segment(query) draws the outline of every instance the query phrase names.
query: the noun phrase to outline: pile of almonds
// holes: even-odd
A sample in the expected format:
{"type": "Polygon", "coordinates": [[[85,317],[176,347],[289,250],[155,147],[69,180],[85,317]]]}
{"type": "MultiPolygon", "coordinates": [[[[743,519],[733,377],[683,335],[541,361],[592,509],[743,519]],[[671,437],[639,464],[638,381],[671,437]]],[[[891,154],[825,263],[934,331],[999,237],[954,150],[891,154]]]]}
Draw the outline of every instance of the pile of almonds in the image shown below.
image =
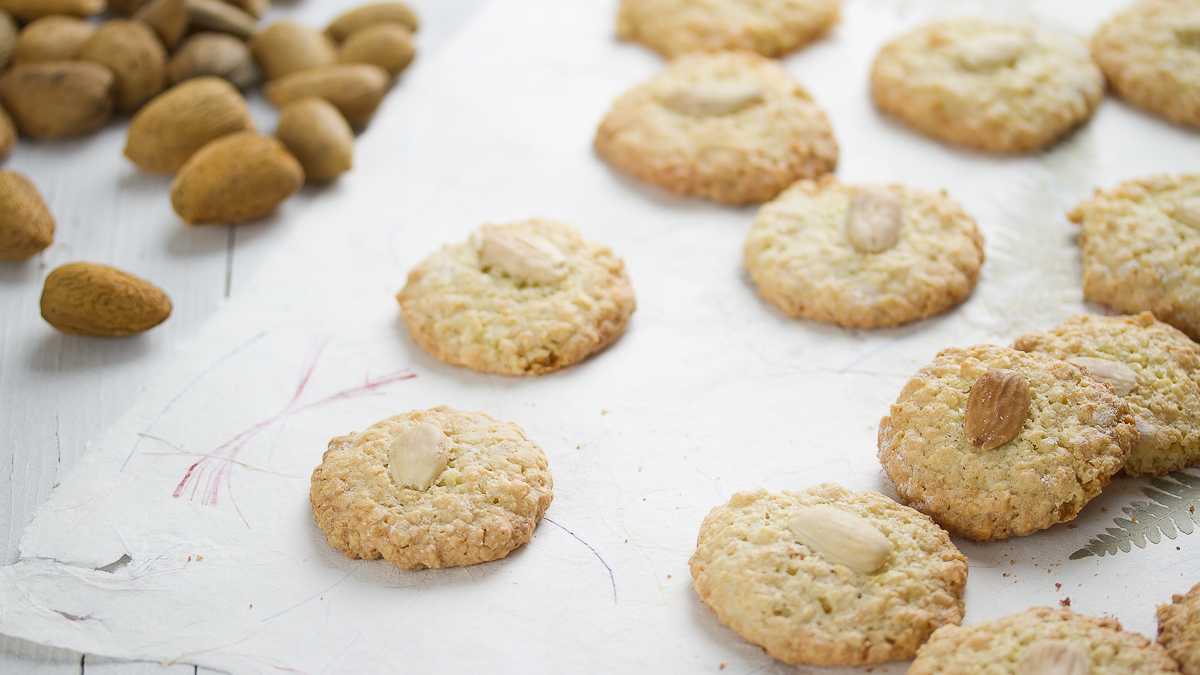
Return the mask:
{"type": "MultiPolygon", "coordinates": [[[[124,155],[143,172],[175,176],[169,194],[175,212],[188,224],[236,224],[264,218],[304,185],[331,182],[352,168],[355,132],[368,124],[395,79],[413,61],[418,18],[404,2],[375,1],[341,14],[322,31],[286,19],[258,27],[271,0],[0,0],[0,160],[9,155],[19,136],[37,140],[83,136],[104,127],[114,115],[132,114],[124,155]],[[265,82],[265,97],[280,110],[274,137],[257,132],[242,93],[265,82]]],[[[49,273],[44,286],[40,311],[47,322],[65,333],[108,336],[136,334],[158,325],[170,315],[171,300],[152,283],[107,266],[82,262],[65,265],[49,273]]],[[[23,175],[0,170],[0,261],[26,260],[52,244],[56,222],[35,186],[23,175]]]]}

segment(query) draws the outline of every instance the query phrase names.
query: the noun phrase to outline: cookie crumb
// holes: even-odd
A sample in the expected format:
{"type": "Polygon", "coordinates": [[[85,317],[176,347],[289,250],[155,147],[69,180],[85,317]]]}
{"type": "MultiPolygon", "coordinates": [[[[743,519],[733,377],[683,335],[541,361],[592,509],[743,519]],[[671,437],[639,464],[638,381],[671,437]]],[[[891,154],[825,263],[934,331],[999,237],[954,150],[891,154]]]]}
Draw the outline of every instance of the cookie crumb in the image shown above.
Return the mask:
{"type": "Polygon", "coordinates": [[[1064,598],[1059,600],[1059,605],[1065,608],[1069,608],[1072,604],[1070,596],[1064,598]]]}

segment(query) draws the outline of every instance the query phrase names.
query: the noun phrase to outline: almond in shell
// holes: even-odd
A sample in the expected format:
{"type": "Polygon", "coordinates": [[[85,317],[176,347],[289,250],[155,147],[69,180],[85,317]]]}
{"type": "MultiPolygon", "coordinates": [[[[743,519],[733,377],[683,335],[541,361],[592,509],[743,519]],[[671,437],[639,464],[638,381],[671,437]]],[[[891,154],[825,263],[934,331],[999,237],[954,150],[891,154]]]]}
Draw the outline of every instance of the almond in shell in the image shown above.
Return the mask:
{"type": "Polygon", "coordinates": [[[250,38],[254,33],[257,25],[257,19],[253,16],[231,4],[218,0],[185,0],[189,27],[196,29],[228,33],[245,40],[250,38]]]}
{"type": "Polygon", "coordinates": [[[151,101],[131,120],[124,155],[141,169],[150,173],[174,174],[200,149],[217,138],[237,132],[253,130],[254,126],[246,102],[236,88],[224,80],[214,77],[202,77],[187,81],[167,91],[151,101]]]}
{"type": "Polygon", "coordinates": [[[93,24],[79,18],[63,16],[50,16],[30,23],[19,33],[13,48],[11,59],[14,65],[19,64],[75,60],[83,46],[95,31],[93,24]]]}
{"type": "Polygon", "coordinates": [[[406,28],[398,24],[385,24],[356,32],[345,41],[339,50],[338,57],[339,62],[344,64],[359,63],[375,65],[396,77],[410,65],[415,55],[412,33],[406,28]]]}
{"type": "Polygon", "coordinates": [[[0,11],[0,69],[3,69],[8,64],[15,46],[18,30],[14,19],[6,12],[0,11]]]}
{"type": "Polygon", "coordinates": [[[0,10],[4,11],[22,21],[32,21],[46,16],[61,15],[84,17],[96,15],[105,10],[105,0],[0,0],[0,10]]]}
{"type": "Polygon", "coordinates": [[[389,78],[386,72],[376,66],[360,64],[326,66],[293,74],[268,84],[266,94],[269,100],[278,107],[309,97],[323,98],[333,104],[354,127],[359,128],[367,125],[388,90],[389,78]]]}
{"type": "Polygon", "coordinates": [[[107,123],[113,113],[115,77],[108,68],[89,62],[50,62],[17,65],[0,77],[0,101],[9,112],[21,134],[36,138],[58,138],[82,135],[95,131],[107,123]]]}
{"type": "Polygon", "coordinates": [[[239,89],[245,90],[255,86],[261,79],[261,74],[246,44],[231,35],[220,33],[200,33],[189,38],[175,53],[167,67],[169,81],[174,84],[199,77],[211,76],[225,79],[239,89]]]}
{"type": "Polygon", "coordinates": [[[257,33],[250,42],[252,52],[267,79],[274,80],[295,73],[333,64],[337,61],[337,54],[333,44],[323,33],[293,21],[284,20],[275,22],[257,33]]]}
{"type": "Polygon", "coordinates": [[[17,138],[17,131],[12,119],[4,109],[0,106],[0,160],[6,158],[11,152],[17,138]]]}
{"type": "Polygon", "coordinates": [[[353,161],[354,137],[353,130],[335,107],[323,99],[307,98],[285,106],[281,111],[276,136],[292,153],[303,166],[306,178],[309,182],[320,183],[331,181],[352,168],[353,161]]]}
{"type": "Polygon", "coordinates": [[[151,27],[165,46],[169,49],[174,49],[182,39],[187,31],[189,23],[188,13],[185,0],[152,0],[135,14],[135,19],[151,27]]]}
{"type": "Polygon", "coordinates": [[[345,12],[333,20],[326,29],[326,33],[334,40],[340,42],[345,40],[356,32],[372,27],[385,24],[399,24],[414,33],[419,29],[419,21],[415,13],[406,3],[392,1],[390,2],[375,2],[363,5],[345,12]]]}
{"type": "Polygon", "coordinates": [[[54,241],[55,221],[38,190],[26,177],[16,172],[4,170],[0,172],[0,260],[26,260],[48,247],[54,241]]]}
{"type": "Polygon", "coordinates": [[[298,190],[304,182],[304,173],[300,164],[277,140],[251,132],[241,132],[217,139],[197,152],[181,169],[171,188],[171,200],[177,214],[186,222],[194,224],[219,223],[235,224],[261,219],[274,211],[276,207],[298,190]]]}
{"type": "Polygon", "coordinates": [[[163,291],[148,281],[110,266],[76,261],[53,270],[45,281],[40,305],[43,318],[55,328],[69,334],[109,337],[128,336],[146,331],[165,321],[172,311],[171,301],[163,291]]]}
{"type": "Polygon", "coordinates": [[[116,108],[122,112],[131,112],[138,109],[162,90],[165,78],[166,52],[153,30],[142,22],[129,20],[114,20],[102,24],[82,47],[78,58],[107,67],[114,73],[116,80],[116,108]]]}

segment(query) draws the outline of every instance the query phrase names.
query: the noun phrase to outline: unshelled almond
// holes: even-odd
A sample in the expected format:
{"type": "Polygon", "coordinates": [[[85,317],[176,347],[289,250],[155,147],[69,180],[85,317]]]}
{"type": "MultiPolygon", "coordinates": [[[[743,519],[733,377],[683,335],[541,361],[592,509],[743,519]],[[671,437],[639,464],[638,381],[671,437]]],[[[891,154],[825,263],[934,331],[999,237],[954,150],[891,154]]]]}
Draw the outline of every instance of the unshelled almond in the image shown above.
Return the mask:
{"type": "Polygon", "coordinates": [[[49,246],[54,241],[55,221],[37,188],[25,176],[12,171],[0,170],[0,260],[25,260],[35,255],[49,246]]]}
{"type": "Polygon", "coordinates": [[[968,441],[974,446],[983,450],[990,450],[1006,444],[1019,434],[1028,415],[1032,399],[1030,387],[1025,376],[1012,370],[992,369],[985,373],[975,381],[971,388],[965,410],[964,429],[968,441]]]}
{"type": "Polygon", "coordinates": [[[393,76],[397,76],[410,65],[415,55],[412,33],[406,28],[398,24],[385,24],[356,32],[343,43],[338,53],[338,61],[345,64],[360,63],[375,65],[386,71],[393,76]]]}
{"type": "Polygon", "coordinates": [[[434,484],[445,470],[449,459],[449,440],[444,432],[437,426],[427,423],[418,423],[403,428],[392,438],[388,451],[388,472],[395,484],[405,488],[421,491],[426,491],[434,484]]]}
{"type": "Polygon", "coordinates": [[[110,70],[97,64],[82,62],[49,62],[18,65],[10,69],[0,79],[0,101],[9,112],[21,134],[36,138],[59,138],[85,134],[100,129],[112,116],[115,77],[110,70]]]}
{"type": "Polygon", "coordinates": [[[765,100],[763,88],[755,82],[711,82],[678,87],[663,94],[659,100],[665,107],[679,114],[695,117],[714,117],[730,115],[760,104],[765,100]]]}
{"type": "Polygon", "coordinates": [[[194,224],[219,223],[234,224],[256,220],[267,216],[303,185],[304,175],[301,165],[277,140],[251,132],[241,132],[217,139],[197,152],[181,169],[171,187],[171,200],[177,214],[186,222],[194,224]]]}
{"type": "Polygon", "coordinates": [[[243,39],[248,39],[255,33],[258,19],[235,6],[219,0],[186,0],[185,4],[187,11],[189,26],[195,29],[228,33],[243,39]]]}
{"type": "Polygon", "coordinates": [[[256,18],[261,18],[265,13],[270,4],[270,0],[224,0],[256,18]]]}
{"type": "Polygon", "coordinates": [[[1016,675],[1089,675],[1091,671],[1091,657],[1089,648],[1084,643],[1077,641],[1053,640],[1048,639],[1038,641],[1025,648],[1017,667],[1016,675]]]}
{"type": "Polygon", "coordinates": [[[83,46],[78,59],[107,67],[115,76],[115,93],[117,110],[123,112],[133,112],[162,91],[165,79],[166,60],[167,56],[163,46],[151,28],[142,22],[129,20],[112,20],[101,25],[83,46]]]}
{"type": "Polygon", "coordinates": [[[313,183],[330,182],[353,167],[354,133],[346,120],[333,105],[322,99],[307,98],[285,106],[281,111],[276,136],[298,160],[304,169],[306,180],[313,183]]]}
{"type": "Polygon", "coordinates": [[[8,65],[15,47],[18,31],[15,21],[7,12],[0,11],[0,70],[8,65]]]}
{"type": "Polygon", "coordinates": [[[185,0],[152,0],[135,14],[135,19],[144,23],[151,27],[162,42],[169,49],[174,49],[183,38],[187,31],[189,24],[189,18],[185,0]]]}
{"type": "Polygon", "coordinates": [[[408,5],[402,2],[374,2],[346,11],[334,19],[326,29],[326,33],[334,40],[340,42],[345,40],[358,31],[384,24],[397,24],[406,28],[411,32],[416,32],[419,27],[418,17],[408,5]]]}
{"type": "Polygon", "coordinates": [[[550,241],[533,233],[523,232],[507,225],[482,225],[473,236],[473,241],[482,269],[500,273],[522,284],[548,284],[560,280],[566,273],[565,259],[558,247],[550,241]]]}
{"type": "Polygon", "coordinates": [[[76,59],[82,48],[95,31],[93,24],[79,18],[63,16],[50,16],[33,22],[25,26],[17,36],[10,59],[14,65],[57,61],[68,61],[76,59]]]}
{"type": "Polygon", "coordinates": [[[843,565],[860,574],[873,574],[884,566],[892,552],[892,545],[888,538],[866,519],[858,515],[831,505],[815,505],[798,508],[793,514],[788,524],[792,532],[800,542],[814,551],[822,558],[831,563],[843,565]]]}
{"type": "Polygon", "coordinates": [[[266,95],[273,104],[280,107],[304,98],[313,97],[324,99],[334,104],[352,126],[361,128],[367,124],[387,92],[389,81],[387,73],[378,67],[364,64],[334,65],[299,72],[269,83],[266,89],[266,95]]]}
{"type": "Polygon", "coordinates": [[[107,4],[108,10],[116,14],[124,16],[132,16],[140,9],[147,4],[150,0],[107,0],[107,4]]]}
{"type": "Polygon", "coordinates": [[[851,197],[845,223],[847,239],[856,251],[866,254],[882,253],[895,247],[899,240],[903,222],[903,208],[900,196],[888,188],[865,187],[856,189],[851,197]]]}
{"type": "Polygon", "coordinates": [[[172,310],[171,301],[163,291],[148,281],[110,266],[92,263],[78,262],[64,265],[52,271],[45,281],[40,303],[42,316],[51,325],[64,333],[108,337],[126,336],[144,332],[160,324],[168,318],[172,310]]]}
{"type": "Polygon", "coordinates": [[[274,80],[296,73],[332,64],[337,61],[337,52],[330,39],[318,31],[294,21],[282,20],[271,24],[254,35],[250,43],[252,52],[267,80],[274,80]]]}
{"type": "Polygon", "coordinates": [[[57,15],[66,15],[84,17],[96,15],[103,11],[105,7],[105,0],[0,0],[0,9],[10,14],[21,21],[32,21],[43,17],[57,15]]]}
{"type": "Polygon", "coordinates": [[[1073,357],[1068,359],[1069,362],[1085,369],[1092,377],[1110,385],[1118,395],[1126,395],[1130,393],[1137,387],[1138,381],[1137,374],[1128,366],[1121,362],[1107,359],[1088,357],[1073,357]]]}
{"type": "Polygon", "coordinates": [[[200,77],[210,76],[222,78],[241,90],[246,90],[256,85],[261,79],[261,74],[246,44],[233,36],[221,33],[200,33],[189,38],[180,46],[168,64],[168,80],[173,84],[200,77]]]}
{"type": "Polygon", "coordinates": [[[17,131],[14,122],[7,112],[0,106],[0,160],[4,159],[10,154],[17,139],[17,131]]]}
{"type": "Polygon", "coordinates": [[[246,102],[236,88],[224,80],[214,77],[203,77],[189,80],[176,86],[149,102],[130,122],[124,155],[142,170],[153,173],[174,174],[200,149],[217,138],[237,132],[253,130],[254,126],[246,102]]]}

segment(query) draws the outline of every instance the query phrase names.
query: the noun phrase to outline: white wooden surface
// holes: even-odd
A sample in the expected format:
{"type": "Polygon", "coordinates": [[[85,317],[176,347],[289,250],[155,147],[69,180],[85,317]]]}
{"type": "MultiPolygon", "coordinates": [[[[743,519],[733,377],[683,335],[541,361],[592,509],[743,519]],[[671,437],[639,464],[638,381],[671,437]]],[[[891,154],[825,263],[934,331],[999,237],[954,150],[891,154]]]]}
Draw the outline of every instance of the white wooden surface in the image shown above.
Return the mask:
{"type": "MultiPolygon", "coordinates": [[[[322,197],[320,190],[305,190],[270,221],[246,226],[187,227],[171,212],[168,194],[169,179],[140,174],[121,156],[127,120],[118,119],[100,134],[76,141],[37,144],[21,141],[5,167],[27,174],[41,190],[57,220],[56,243],[43,254],[26,263],[0,263],[0,564],[15,561],[20,533],[62,475],[71,470],[89,439],[97,436],[129,407],[148,376],[164,365],[166,347],[186,339],[251,277],[263,256],[271,247],[273,232],[288,227],[288,213],[322,197]],[[154,281],[171,295],[175,311],[168,322],[150,333],[133,339],[105,340],[59,335],[41,320],[37,306],[43,277],[53,268],[76,259],[111,264],[154,281]]],[[[58,650],[0,637],[0,673],[116,675],[148,673],[174,675],[197,672],[192,665],[133,664],[58,650]]],[[[486,0],[410,0],[422,17],[415,68],[421,68],[470,18],[486,0]]],[[[288,15],[318,27],[339,12],[364,0],[312,0],[280,3],[264,21],[288,15]]],[[[269,132],[274,126],[274,111],[256,94],[251,102],[260,129],[269,132]]],[[[378,115],[389,114],[386,100],[378,115]]],[[[371,142],[368,128],[361,142],[371,142]]]]}

